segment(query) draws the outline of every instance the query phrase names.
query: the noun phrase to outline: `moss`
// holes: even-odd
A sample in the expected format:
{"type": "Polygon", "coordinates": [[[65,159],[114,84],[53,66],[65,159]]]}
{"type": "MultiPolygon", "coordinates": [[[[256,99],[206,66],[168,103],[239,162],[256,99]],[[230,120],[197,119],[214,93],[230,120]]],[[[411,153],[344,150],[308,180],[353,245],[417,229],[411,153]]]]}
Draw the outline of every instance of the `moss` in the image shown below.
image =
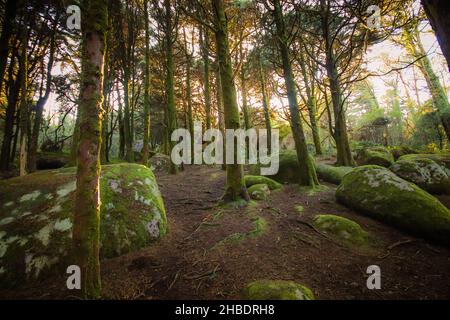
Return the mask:
{"type": "Polygon", "coordinates": [[[359,224],[353,221],[340,216],[332,215],[318,215],[314,217],[314,225],[317,229],[326,234],[347,245],[365,246],[369,245],[369,234],[361,228],[359,224]]]}
{"type": "Polygon", "coordinates": [[[329,165],[323,164],[317,164],[316,166],[316,170],[319,177],[321,179],[327,182],[335,184],[340,184],[342,180],[343,176],[353,169],[352,167],[337,167],[329,165]]]}
{"type": "MultiPolygon", "coordinates": [[[[268,176],[268,177],[281,183],[297,183],[300,179],[300,169],[298,164],[298,160],[296,152],[290,150],[288,151],[281,151],[279,154],[279,169],[276,175],[268,176]]],[[[250,172],[253,175],[260,175],[260,165],[255,165],[251,167],[250,172]]]]}
{"type": "MultiPolygon", "coordinates": [[[[75,195],[75,167],[39,172],[22,177],[0,181],[0,221],[10,222],[0,225],[0,263],[5,271],[0,276],[0,282],[11,285],[36,276],[43,277],[55,271],[67,261],[72,245],[73,202],[75,195]]],[[[153,174],[147,167],[135,164],[103,165],[100,182],[101,192],[101,247],[100,252],[101,258],[114,257],[143,247],[165,235],[167,227],[166,216],[163,201],[153,174]]]]}
{"type": "Polygon", "coordinates": [[[269,188],[271,190],[277,190],[282,188],[282,184],[279,183],[271,179],[264,176],[256,176],[248,175],[244,177],[244,178],[247,189],[248,188],[254,185],[261,184],[266,184],[269,188]]]}
{"type": "Polygon", "coordinates": [[[450,211],[434,197],[414,184],[400,178],[390,171],[380,166],[362,166],[354,169],[346,175],[335,193],[338,201],[362,213],[411,233],[442,243],[450,244],[450,211]]]}
{"type": "Polygon", "coordinates": [[[244,295],[245,299],[254,300],[315,300],[314,295],[310,289],[304,286],[299,284],[292,281],[274,280],[258,280],[247,285],[247,286],[244,290],[244,295]]]}
{"type": "Polygon", "coordinates": [[[357,163],[360,165],[376,165],[384,167],[390,167],[394,161],[394,158],[391,152],[387,148],[381,147],[372,147],[368,148],[361,149],[358,153],[357,158],[357,163]]]}
{"type": "Polygon", "coordinates": [[[270,193],[270,190],[267,184],[255,184],[248,188],[248,193],[251,198],[255,200],[266,200],[268,197],[270,193]]]}
{"type": "Polygon", "coordinates": [[[405,160],[399,160],[390,167],[390,170],[400,177],[417,185],[421,188],[433,194],[450,194],[450,179],[445,170],[445,169],[432,160],[427,158],[417,158],[419,159],[405,160]]]}
{"type": "Polygon", "coordinates": [[[443,167],[448,175],[450,176],[450,153],[443,153],[441,154],[413,154],[405,155],[399,158],[399,160],[406,160],[413,161],[423,159],[429,159],[434,161],[439,165],[443,167]]]}
{"type": "Polygon", "coordinates": [[[295,208],[296,211],[300,214],[304,213],[305,208],[301,205],[296,205],[295,208]]]}

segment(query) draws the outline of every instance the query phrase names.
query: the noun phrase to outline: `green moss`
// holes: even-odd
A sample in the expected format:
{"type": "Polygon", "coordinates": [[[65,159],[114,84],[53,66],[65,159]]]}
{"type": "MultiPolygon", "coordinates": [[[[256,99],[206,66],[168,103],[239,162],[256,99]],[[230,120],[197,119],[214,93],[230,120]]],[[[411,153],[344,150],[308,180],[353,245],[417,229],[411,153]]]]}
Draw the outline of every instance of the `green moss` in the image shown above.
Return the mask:
{"type": "Polygon", "coordinates": [[[357,161],[359,165],[376,165],[384,167],[390,167],[394,161],[394,158],[391,152],[387,149],[383,147],[372,147],[368,148],[364,148],[359,151],[357,157],[357,161]]]}
{"type": "MultiPolygon", "coordinates": [[[[268,177],[281,183],[298,183],[300,179],[300,168],[299,168],[297,155],[295,151],[287,150],[289,151],[281,151],[279,154],[279,169],[276,175],[268,176],[268,177]]],[[[260,175],[260,165],[255,165],[251,167],[250,172],[253,175],[260,175]]]]}
{"type": "Polygon", "coordinates": [[[399,160],[390,167],[390,170],[400,177],[417,185],[421,188],[433,194],[450,194],[450,179],[445,170],[445,169],[432,160],[427,158],[417,158],[419,159],[403,160],[399,160]]]}
{"type": "Polygon", "coordinates": [[[353,221],[340,216],[332,215],[316,215],[313,220],[315,227],[322,232],[343,243],[347,245],[366,246],[369,244],[369,234],[361,228],[359,224],[353,221]]]}
{"type": "Polygon", "coordinates": [[[245,299],[254,300],[315,300],[314,295],[310,289],[302,285],[296,283],[292,281],[274,280],[261,280],[250,283],[244,290],[244,295],[245,299]]]}
{"type": "Polygon", "coordinates": [[[266,184],[269,188],[271,190],[277,190],[282,188],[282,184],[279,183],[267,177],[263,176],[256,176],[248,175],[244,177],[244,178],[247,189],[248,188],[254,185],[261,184],[266,184]]]}
{"type": "Polygon", "coordinates": [[[352,167],[337,167],[329,165],[323,164],[317,164],[316,166],[316,170],[319,178],[327,182],[335,184],[340,184],[342,180],[343,176],[353,169],[352,167]]]}
{"type": "MultiPolygon", "coordinates": [[[[0,263],[5,271],[0,276],[0,283],[12,284],[36,277],[44,277],[65,264],[69,256],[72,244],[71,238],[73,215],[73,204],[75,196],[75,167],[39,172],[22,177],[0,181],[0,192],[2,199],[0,206],[0,221],[9,222],[0,225],[0,263]]],[[[148,168],[135,164],[120,164],[116,165],[103,166],[100,182],[101,203],[101,247],[100,252],[101,258],[109,258],[129,252],[145,246],[165,235],[167,227],[166,216],[163,201],[153,174],[148,168]]]]}
{"type": "Polygon", "coordinates": [[[268,197],[270,193],[270,190],[267,184],[255,184],[248,188],[248,193],[251,198],[255,200],[266,200],[268,197]]]}
{"type": "Polygon", "coordinates": [[[400,178],[390,171],[380,166],[362,166],[354,169],[346,175],[336,192],[336,197],[339,202],[367,215],[411,233],[442,243],[450,244],[450,211],[434,197],[414,184],[400,178]]]}
{"type": "Polygon", "coordinates": [[[400,157],[399,160],[404,160],[413,161],[423,159],[429,159],[434,161],[439,165],[445,168],[446,173],[450,176],[450,153],[443,153],[441,154],[413,154],[405,155],[400,157]]]}
{"type": "Polygon", "coordinates": [[[304,212],[305,208],[301,205],[297,205],[296,204],[295,209],[299,214],[302,214],[304,212]]]}

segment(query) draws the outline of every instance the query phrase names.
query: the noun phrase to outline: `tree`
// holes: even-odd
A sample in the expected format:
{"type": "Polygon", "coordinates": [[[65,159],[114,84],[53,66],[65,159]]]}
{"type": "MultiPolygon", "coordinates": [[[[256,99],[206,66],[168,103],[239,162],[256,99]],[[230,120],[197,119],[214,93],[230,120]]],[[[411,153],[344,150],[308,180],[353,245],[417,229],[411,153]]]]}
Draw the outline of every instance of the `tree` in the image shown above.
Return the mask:
{"type": "Polygon", "coordinates": [[[80,118],[80,132],[78,154],[77,177],[77,185],[74,209],[73,242],[73,257],[75,264],[81,268],[82,296],[89,299],[99,298],[101,293],[99,252],[100,224],[100,161],[102,110],[103,79],[105,40],[108,24],[108,5],[107,0],[82,0],[82,80],[79,106],[80,118]]]}
{"type": "Polygon", "coordinates": [[[147,166],[149,155],[149,148],[150,126],[150,38],[149,21],[148,4],[148,0],[144,0],[144,17],[145,39],[145,67],[144,90],[144,125],[143,140],[142,159],[142,163],[147,166]]]}

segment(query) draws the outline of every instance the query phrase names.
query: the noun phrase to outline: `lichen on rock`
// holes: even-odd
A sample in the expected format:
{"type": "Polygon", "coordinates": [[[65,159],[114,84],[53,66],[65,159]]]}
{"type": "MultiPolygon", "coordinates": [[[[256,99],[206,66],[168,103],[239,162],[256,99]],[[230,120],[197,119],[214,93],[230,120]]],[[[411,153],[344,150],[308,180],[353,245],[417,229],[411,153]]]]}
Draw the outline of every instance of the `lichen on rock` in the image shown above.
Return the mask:
{"type": "Polygon", "coordinates": [[[368,148],[364,148],[358,151],[356,159],[358,165],[376,165],[384,167],[390,167],[394,161],[394,158],[391,152],[387,148],[381,147],[370,147],[368,148]]]}
{"type": "Polygon", "coordinates": [[[270,193],[270,189],[267,184],[255,184],[248,188],[248,193],[251,198],[255,200],[266,200],[268,197],[270,193]]]}

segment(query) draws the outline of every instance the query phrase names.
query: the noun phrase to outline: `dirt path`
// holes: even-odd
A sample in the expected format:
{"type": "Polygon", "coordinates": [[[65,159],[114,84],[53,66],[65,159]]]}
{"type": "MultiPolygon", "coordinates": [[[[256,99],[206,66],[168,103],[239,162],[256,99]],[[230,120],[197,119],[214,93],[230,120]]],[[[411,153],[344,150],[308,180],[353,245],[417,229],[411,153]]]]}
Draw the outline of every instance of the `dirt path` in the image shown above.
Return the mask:
{"type": "MultiPolygon", "coordinates": [[[[311,288],[318,299],[450,299],[450,249],[432,245],[358,214],[336,203],[334,199],[334,186],[329,185],[326,191],[310,195],[306,192],[300,192],[297,186],[285,186],[282,191],[272,193],[271,198],[248,208],[221,208],[216,205],[223,191],[225,176],[221,169],[204,167],[191,167],[176,176],[158,175],[158,180],[166,205],[169,228],[168,235],[159,243],[134,253],[102,262],[102,277],[104,297],[126,299],[241,299],[241,290],[249,282],[259,279],[271,279],[294,280],[311,288]],[[329,240],[300,221],[309,222],[315,214],[337,214],[354,220],[378,239],[379,247],[369,252],[359,252],[329,240]],[[366,270],[369,265],[379,265],[382,273],[382,290],[372,291],[366,288],[366,270]],[[305,209],[301,214],[295,209],[299,204],[305,209]]],[[[42,285],[26,290],[16,290],[15,295],[26,297],[31,294],[37,298],[69,297],[70,293],[58,291],[61,285],[54,282],[45,286],[46,292],[42,291],[42,285]]]]}

